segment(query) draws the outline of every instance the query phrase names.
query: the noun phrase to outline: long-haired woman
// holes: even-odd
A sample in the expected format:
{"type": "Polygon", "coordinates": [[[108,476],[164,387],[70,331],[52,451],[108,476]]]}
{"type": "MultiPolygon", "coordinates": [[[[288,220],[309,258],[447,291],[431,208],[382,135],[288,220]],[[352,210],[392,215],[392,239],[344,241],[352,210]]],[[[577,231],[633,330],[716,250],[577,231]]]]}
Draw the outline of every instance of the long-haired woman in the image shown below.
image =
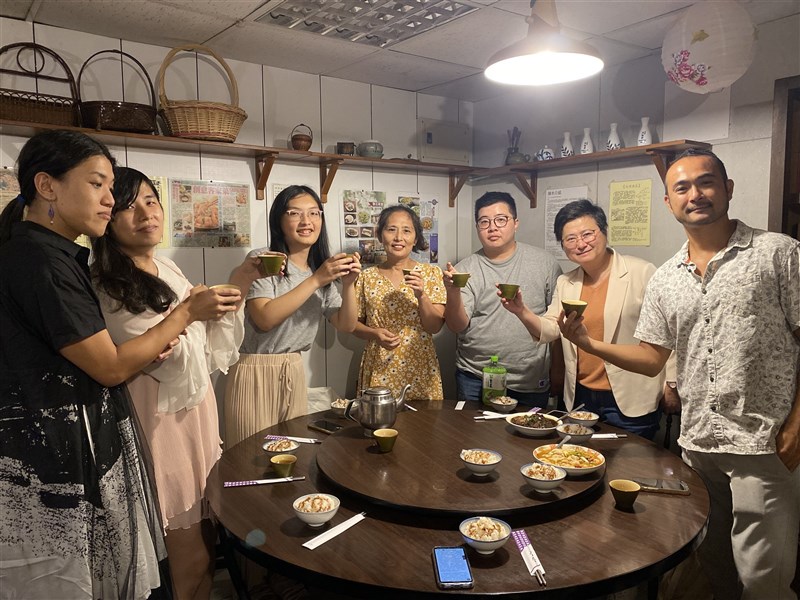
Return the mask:
{"type": "Polygon", "coordinates": [[[62,598],[146,598],[159,583],[157,560],[164,555],[158,517],[132,422],[124,381],[169,352],[169,346],[193,321],[219,317],[234,309],[212,290],[200,290],[174,308],[167,319],[136,338],[117,347],[109,334],[87,270],[88,250],[73,242],[79,235],[101,236],[112,219],[113,159],[104,145],[79,132],[53,130],[37,134],[26,142],[17,159],[17,175],[22,193],[0,214],[0,385],[0,576],[4,595],[16,597],[62,598]]]}
{"type": "Polygon", "coordinates": [[[241,360],[232,368],[227,380],[225,402],[225,442],[228,448],[264,428],[307,412],[307,395],[305,374],[300,352],[310,349],[324,315],[338,331],[351,332],[355,328],[356,318],[354,283],[360,271],[359,255],[330,254],[322,204],[316,193],[308,186],[292,185],[283,190],[276,198],[269,214],[270,250],[284,253],[287,257],[284,274],[275,277],[258,279],[251,288],[246,301],[245,338],[240,350],[241,360]],[[341,278],[341,294],[334,282],[341,278]]]}
{"type": "MultiPolygon", "coordinates": [[[[215,534],[209,509],[204,498],[206,478],[221,454],[216,401],[209,375],[217,370],[224,372],[238,359],[238,346],[243,338],[242,312],[229,312],[222,320],[196,321],[183,332],[171,355],[159,364],[149,366],[127,381],[132,401],[153,459],[155,483],[163,523],[173,588],[176,598],[209,598],[213,578],[215,534]]],[[[94,260],[91,271],[109,331],[115,343],[120,344],[140,335],[162,321],[176,304],[193,293],[193,287],[174,262],[155,253],[164,232],[164,213],[157,191],[146,175],[132,168],[116,167],[114,171],[115,178],[112,220],[104,235],[93,241],[94,260]]],[[[230,304],[238,305],[253,280],[259,276],[258,259],[248,258],[234,270],[230,283],[236,286],[217,290],[230,304]]]]}

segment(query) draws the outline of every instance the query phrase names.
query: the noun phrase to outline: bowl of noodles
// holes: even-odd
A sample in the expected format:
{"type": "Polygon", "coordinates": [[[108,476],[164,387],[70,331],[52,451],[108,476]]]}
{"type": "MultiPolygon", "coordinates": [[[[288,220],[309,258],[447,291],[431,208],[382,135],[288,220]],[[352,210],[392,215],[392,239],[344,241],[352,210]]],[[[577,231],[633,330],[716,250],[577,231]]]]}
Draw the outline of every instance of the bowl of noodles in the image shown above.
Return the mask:
{"type": "Polygon", "coordinates": [[[582,446],[570,444],[565,444],[560,448],[556,448],[557,444],[546,444],[533,450],[533,457],[540,463],[561,468],[570,476],[581,476],[595,472],[604,467],[605,459],[603,455],[595,450],[582,446]]]}

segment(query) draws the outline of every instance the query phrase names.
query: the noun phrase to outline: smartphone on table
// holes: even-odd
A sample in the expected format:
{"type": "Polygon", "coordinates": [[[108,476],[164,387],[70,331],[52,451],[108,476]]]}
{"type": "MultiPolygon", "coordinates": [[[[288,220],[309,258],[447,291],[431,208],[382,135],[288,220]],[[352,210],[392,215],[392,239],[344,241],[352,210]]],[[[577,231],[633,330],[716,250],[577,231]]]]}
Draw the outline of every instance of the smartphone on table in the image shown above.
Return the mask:
{"type": "Polygon", "coordinates": [[[463,546],[446,547],[438,546],[433,549],[432,556],[437,585],[442,589],[467,589],[473,587],[473,578],[467,556],[463,546]]]}
{"type": "Polygon", "coordinates": [[[688,485],[684,481],[677,479],[634,478],[632,480],[639,484],[642,491],[647,492],[672,494],[683,495],[690,495],[690,491],[688,485]]]}
{"type": "Polygon", "coordinates": [[[328,434],[331,434],[342,429],[342,425],[336,423],[331,421],[325,420],[316,420],[311,422],[307,426],[308,428],[313,430],[328,434]]]}

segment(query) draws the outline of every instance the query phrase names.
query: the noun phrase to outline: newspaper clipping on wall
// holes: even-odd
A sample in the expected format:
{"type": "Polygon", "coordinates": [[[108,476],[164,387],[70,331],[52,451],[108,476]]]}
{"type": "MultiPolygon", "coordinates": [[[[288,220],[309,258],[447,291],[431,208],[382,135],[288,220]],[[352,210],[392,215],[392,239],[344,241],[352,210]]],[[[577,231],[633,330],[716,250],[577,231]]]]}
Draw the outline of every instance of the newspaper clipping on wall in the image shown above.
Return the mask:
{"type": "Polygon", "coordinates": [[[251,243],[250,209],[249,205],[250,185],[245,183],[170,179],[169,184],[170,191],[171,235],[173,247],[249,247],[251,243]]]}
{"type": "Polygon", "coordinates": [[[650,246],[651,194],[652,180],[637,180],[614,182],[610,184],[610,196],[608,222],[609,242],[612,246],[650,246]]]}

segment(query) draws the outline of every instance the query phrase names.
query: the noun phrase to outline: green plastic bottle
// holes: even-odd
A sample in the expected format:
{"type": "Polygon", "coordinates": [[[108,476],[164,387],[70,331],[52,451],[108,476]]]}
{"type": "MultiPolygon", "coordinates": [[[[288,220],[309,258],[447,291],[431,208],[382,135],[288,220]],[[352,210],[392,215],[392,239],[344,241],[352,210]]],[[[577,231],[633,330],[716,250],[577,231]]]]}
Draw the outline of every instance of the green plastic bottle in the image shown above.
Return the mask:
{"type": "Polygon", "coordinates": [[[490,364],[483,368],[483,377],[481,398],[484,405],[491,406],[490,399],[496,397],[505,396],[507,390],[506,385],[507,369],[498,363],[499,358],[496,356],[491,356],[491,360],[490,364]]]}

